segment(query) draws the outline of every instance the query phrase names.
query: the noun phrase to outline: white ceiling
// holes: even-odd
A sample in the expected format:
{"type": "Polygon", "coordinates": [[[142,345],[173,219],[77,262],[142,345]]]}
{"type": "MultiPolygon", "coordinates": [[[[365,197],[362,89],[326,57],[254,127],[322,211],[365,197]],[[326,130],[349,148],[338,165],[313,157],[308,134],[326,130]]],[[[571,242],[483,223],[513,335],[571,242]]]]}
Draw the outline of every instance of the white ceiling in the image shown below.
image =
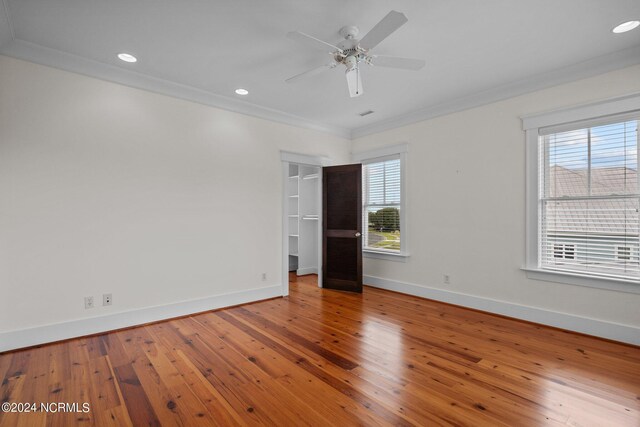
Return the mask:
{"type": "Polygon", "coordinates": [[[640,0],[458,0],[393,1],[377,0],[76,0],[4,0],[0,28],[0,53],[194,100],[276,120],[331,131],[348,136],[358,136],[411,121],[467,107],[640,62],[640,29],[618,35],[611,33],[612,26],[631,19],[640,19],[640,0]],[[306,49],[284,36],[295,29],[335,44],[341,40],[338,30],[345,25],[359,25],[362,36],[392,9],[403,12],[410,20],[375,49],[377,54],[425,58],[427,65],[420,72],[370,67],[363,69],[364,96],[349,98],[343,71],[340,67],[294,84],[284,83],[286,78],[328,61],[328,54],[306,49]],[[140,59],[133,65],[117,60],[118,52],[130,52],[140,59]],[[240,86],[251,92],[241,99],[233,92],[240,86]],[[357,113],[373,109],[375,113],[362,118],[357,113]]]}

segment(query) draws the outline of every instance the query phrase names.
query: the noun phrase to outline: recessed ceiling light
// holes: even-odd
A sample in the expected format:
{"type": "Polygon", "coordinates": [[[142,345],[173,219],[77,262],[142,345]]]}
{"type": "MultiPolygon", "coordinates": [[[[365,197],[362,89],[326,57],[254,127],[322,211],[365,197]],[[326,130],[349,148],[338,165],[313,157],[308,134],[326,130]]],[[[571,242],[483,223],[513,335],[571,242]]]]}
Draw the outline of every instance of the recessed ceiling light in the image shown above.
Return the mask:
{"type": "Polygon", "coordinates": [[[137,62],[137,58],[134,56],[130,54],[126,53],[120,53],[117,55],[119,59],[126,62],[133,63],[137,62]]]}
{"type": "Polygon", "coordinates": [[[620,24],[613,28],[612,32],[617,34],[627,32],[632,30],[639,26],[640,26],[640,21],[636,20],[631,20],[633,21],[628,21],[620,24]]]}
{"type": "Polygon", "coordinates": [[[248,95],[248,90],[241,88],[239,88],[235,90],[235,93],[239,95],[248,95]]]}

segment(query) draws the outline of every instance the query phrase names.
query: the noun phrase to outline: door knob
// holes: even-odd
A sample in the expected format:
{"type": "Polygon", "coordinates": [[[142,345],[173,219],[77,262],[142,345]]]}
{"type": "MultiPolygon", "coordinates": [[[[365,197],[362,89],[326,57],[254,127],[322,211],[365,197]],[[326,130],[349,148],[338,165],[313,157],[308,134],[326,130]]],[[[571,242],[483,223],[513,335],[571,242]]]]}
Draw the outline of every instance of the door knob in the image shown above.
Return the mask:
{"type": "Polygon", "coordinates": [[[355,237],[360,237],[361,235],[361,233],[360,232],[356,232],[355,235],[355,237]]]}

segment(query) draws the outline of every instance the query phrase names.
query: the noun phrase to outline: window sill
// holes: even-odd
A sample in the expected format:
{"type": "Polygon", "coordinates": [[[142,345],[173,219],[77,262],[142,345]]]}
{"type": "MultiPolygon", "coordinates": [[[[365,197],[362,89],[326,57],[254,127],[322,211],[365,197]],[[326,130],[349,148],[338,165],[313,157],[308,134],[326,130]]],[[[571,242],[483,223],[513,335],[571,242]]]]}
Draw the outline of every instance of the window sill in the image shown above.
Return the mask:
{"type": "Polygon", "coordinates": [[[531,268],[522,268],[529,279],[575,285],[623,292],[640,294],[640,285],[637,281],[599,277],[543,269],[531,268]]]}
{"type": "Polygon", "coordinates": [[[366,249],[363,249],[363,257],[370,258],[388,260],[398,262],[407,262],[407,258],[411,255],[408,253],[395,252],[378,251],[366,249]]]}

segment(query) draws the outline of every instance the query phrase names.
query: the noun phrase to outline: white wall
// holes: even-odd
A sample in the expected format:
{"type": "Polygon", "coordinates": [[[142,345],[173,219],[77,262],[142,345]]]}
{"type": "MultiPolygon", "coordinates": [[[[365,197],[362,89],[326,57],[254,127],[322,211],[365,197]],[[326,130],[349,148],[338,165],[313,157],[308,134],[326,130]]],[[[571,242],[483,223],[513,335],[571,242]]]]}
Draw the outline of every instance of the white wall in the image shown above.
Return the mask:
{"type": "Polygon", "coordinates": [[[281,284],[282,175],[279,149],[327,157],[339,162],[348,160],[349,141],[327,134],[279,124],[115,84],[6,57],[0,55],[0,333],[22,329],[281,284]],[[85,311],[82,297],[93,294],[99,307],[85,311]],[[101,294],[113,293],[113,307],[101,307],[101,294]],[[267,274],[267,282],[260,279],[263,272],[267,274]]]}
{"type": "MultiPolygon", "coordinates": [[[[410,256],[407,263],[382,260],[365,259],[363,274],[391,281],[454,292],[591,319],[595,319],[640,328],[640,295],[562,284],[528,280],[521,269],[525,259],[525,140],[519,116],[627,94],[640,91],[640,66],[632,67],[429,120],[357,139],[352,144],[352,151],[357,152],[401,142],[409,142],[407,161],[407,228],[410,256]],[[443,284],[443,274],[451,275],[451,285],[443,284]]],[[[631,330],[640,344],[640,329],[631,330]]]]}
{"type": "MultiPolygon", "coordinates": [[[[52,331],[42,326],[90,318],[88,330],[68,328],[68,334],[88,332],[102,322],[103,316],[240,291],[271,288],[281,284],[281,178],[280,149],[334,158],[338,163],[348,160],[349,142],[327,134],[279,124],[0,56],[0,351],[11,347],[2,338],[24,336],[23,330],[52,331]],[[107,292],[114,294],[114,306],[100,307],[100,296],[107,292]],[[85,311],[82,297],[95,295],[97,308],[85,311]],[[264,271],[269,280],[260,280],[264,271]]],[[[520,269],[524,261],[524,136],[518,116],[640,91],[640,67],[637,66],[354,140],[351,149],[359,151],[401,142],[409,142],[407,199],[411,256],[407,263],[365,259],[365,274],[426,289],[442,290],[640,328],[640,295],[528,280],[520,269]],[[451,285],[442,284],[442,274],[451,275],[451,285]]]]}

